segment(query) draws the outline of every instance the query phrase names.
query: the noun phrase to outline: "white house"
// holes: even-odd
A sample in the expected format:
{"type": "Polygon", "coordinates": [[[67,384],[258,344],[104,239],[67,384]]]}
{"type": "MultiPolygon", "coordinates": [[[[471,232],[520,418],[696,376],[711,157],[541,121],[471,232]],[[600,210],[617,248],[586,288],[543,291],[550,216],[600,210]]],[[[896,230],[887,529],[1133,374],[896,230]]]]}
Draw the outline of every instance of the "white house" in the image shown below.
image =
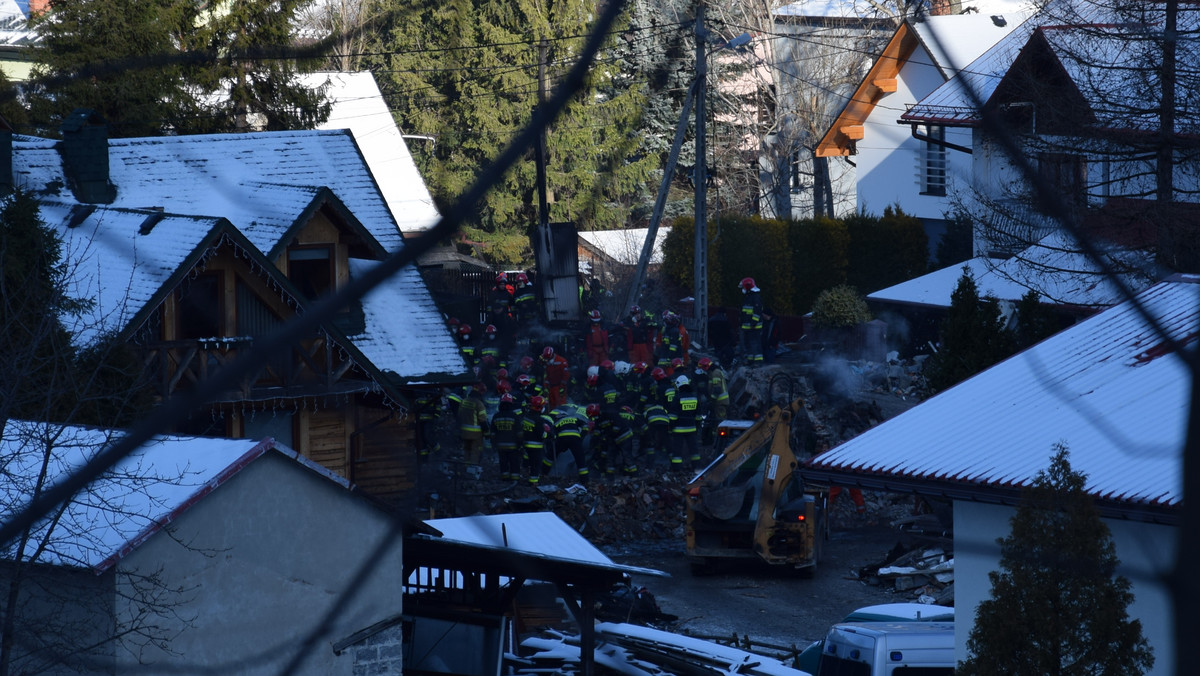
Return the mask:
{"type": "MultiPolygon", "coordinates": [[[[392,517],[352,489],[349,483],[269,438],[260,441],[188,437],[157,437],[141,447],[55,512],[37,523],[24,546],[4,550],[3,578],[22,572],[12,668],[27,673],[217,673],[274,674],[294,662],[301,674],[355,674],[355,652],[336,654],[330,647],[337,641],[402,612],[402,532],[392,517]]],[[[5,514],[10,515],[27,500],[39,475],[52,483],[97,454],[119,432],[9,421],[0,440],[0,453],[11,459],[0,482],[5,514]],[[42,458],[49,457],[46,473],[40,472],[42,458]]],[[[398,670],[401,639],[398,627],[389,636],[398,670]]]]}
{"type": "Polygon", "coordinates": [[[898,206],[904,213],[921,218],[932,245],[936,245],[951,209],[952,186],[965,181],[970,171],[970,154],[950,151],[948,147],[970,148],[971,131],[928,124],[920,128],[897,125],[900,114],[950,79],[992,45],[1016,29],[1030,15],[1017,13],[990,15],[975,13],[905,18],[816,147],[816,157],[832,158],[831,165],[854,165],[856,178],[857,211],[879,215],[888,206],[898,206]]]}
{"type": "Polygon", "coordinates": [[[966,642],[978,604],[990,594],[989,572],[999,569],[998,538],[1006,536],[1022,489],[1047,467],[1056,443],[1068,446],[1072,468],[1087,475],[1087,486],[1112,534],[1123,575],[1132,582],[1135,599],[1128,612],[1139,620],[1156,658],[1152,674],[1175,674],[1172,597],[1164,582],[1175,561],[1183,496],[1183,461],[1192,374],[1176,350],[1183,349],[1194,355],[1200,329],[1200,276],[1180,274],[1139,294],[1136,302],[1125,302],[1103,311],[994,366],[810,461],[806,477],[872,489],[913,493],[953,502],[955,561],[956,657],[966,658],[966,642]],[[1166,336],[1155,333],[1142,310],[1160,324],[1166,336]]]}
{"type": "MultiPolygon", "coordinates": [[[[1133,246],[1173,243],[1171,229],[1178,220],[1196,222],[1194,211],[1181,212],[1155,197],[1162,183],[1158,171],[1160,142],[1164,137],[1177,143],[1170,155],[1174,182],[1170,203],[1195,203],[1200,177],[1195,156],[1181,150],[1200,126],[1194,111],[1198,94],[1194,74],[1184,68],[1176,83],[1173,128],[1165,137],[1159,133],[1162,88],[1156,64],[1162,60],[1163,5],[1147,2],[1131,11],[1101,7],[1094,3],[1054,2],[1049,5],[970,64],[959,77],[952,78],[899,117],[913,128],[931,125],[970,131],[971,144],[949,150],[970,155],[970,183],[956,188],[981,226],[975,237],[976,254],[1010,255],[1059,226],[1064,218],[1087,220],[1086,212],[1105,208],[1124,213],[1124,220],[1108,219],[1098,237],[1133,246]],[[1155,232],[1145,232],[1146,221],[1167,221],[1155,232]],[[1010,157],[1007,146],[1018,150],[1010,157]]],[[[1195,41],[1179,40],[1176,61],[1181,64],[1200,60],[1195,41]]],[[[1186,8],[1178,14],[1179,31],[1194,31],[1200,19],[1195,11],[1186,8]]]]}

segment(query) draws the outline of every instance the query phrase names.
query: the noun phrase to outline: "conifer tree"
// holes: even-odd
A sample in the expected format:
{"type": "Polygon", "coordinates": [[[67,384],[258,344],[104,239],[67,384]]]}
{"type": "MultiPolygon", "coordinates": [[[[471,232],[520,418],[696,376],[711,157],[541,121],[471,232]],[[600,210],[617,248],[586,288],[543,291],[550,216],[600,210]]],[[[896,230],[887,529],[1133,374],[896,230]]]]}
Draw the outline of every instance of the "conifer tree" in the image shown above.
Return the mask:
{"type": "Polygon", "coordinates": [[[999,308],[994,298],[980,298],[978,288],[969,268],[965,267],[952,296],[948,314],[941,330],[941,349],[926,361],[925,374],[930,388],[935,392],[949,387],[1012,354],[1014,347],[1013,336],[1003,325],[999,308]]]}
{"type": "Polygon", "coordinates": [[[36,63],[26,93],[30,110],[30,121],[38,134],[53,135],[70,111],[82,107],[98,111],[108,123],[110,136],[123,137],[244,130],[250,124],[267,130],[311,128],[328,118],[329,106],[322,91],[311,90],[294,82],[294,73],[319,67],[317,59],[297,60],[290,23],[304,0],[245,0],[204,3],[187,0],[56,0],[45,13],[30,20],[41,39],[32,49],[36,63]]]}
{"type": "MultiPolygon", "coordinates": [[[[379,0],[385,10],[371,9],[380,27],[366,64],[374,73],[403,132],[437,138],[434,144],[414,147],[414,156],[436,199],[442,205],[451,203],[529,120],[537,103],[539,60],[544,60],[548,91],[572,65],[594,14],[594,4],[577,0],[454,0],[401,5],[393,0],[379,0]]],[[[625,224],[632,198],[653,200],[654,190],[647,187],[656,178],[657,156],[643,152],[642,135],[637,132],[645,101],[645,79],[623,71],[614,46],[618,41],[644,39],[638,30],[611,37],[605,57],[597,60],[587,85],[547,132],[547,185],[551,194],[550,221],[572,221],[582,230],[611,228],[625,224]]],[[[531,152],[487,195],[466,234],[489,245],[484,255],[524,249],[528,228],[537,221],[536,166],[531,152]],[[521,243],[515,250],[505,239],[521,243]]]]}
{"type": "Polygon", "coordinates": [[[991,598],[980,603],[968,642],[969,659],[959,664],[956,673],[964,676],[1021,675],[1039,676],[1076,675],[1114,676],[1145,673],[1153,664],[1154,656],[1142,634],[1140,620],[1128,618],[1127,607],[1133,600],[1130,581],[1115,573],[1119,563],[1111,537],[1085,488],[1086,476],[1071,469],[1067,447],[1057,444],[1048,469],[1041,472],[1025,493],[1013,519],[1011,533],[998,541],[1001,547],[1000,571],[989,573],[992,587],[991,598]]]}

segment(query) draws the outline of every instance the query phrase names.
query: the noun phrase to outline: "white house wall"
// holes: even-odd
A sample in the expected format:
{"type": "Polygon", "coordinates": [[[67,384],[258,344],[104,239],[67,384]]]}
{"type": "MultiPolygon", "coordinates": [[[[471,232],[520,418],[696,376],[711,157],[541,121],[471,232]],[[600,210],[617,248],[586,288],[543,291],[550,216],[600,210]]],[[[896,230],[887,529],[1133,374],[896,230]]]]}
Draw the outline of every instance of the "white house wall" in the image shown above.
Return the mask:
{"type": "MultiPolygon", "coordinates": [[[[147,647],[141,655],[125,655],[118,671],[138,668],[132,660],[141,658],[151,672],[175,668],[184,673],[195,667],[207,667],[212,673],[275,674],[292,658],[302,641],[346,591],[355,572],[390,527],[383,514],[349,491],[277,454],[268,452],[195,504],[171,528],[173,537],[159,532],[120,563],[122,570],[161,571],[166,584],[195,590],[181,597],[177,611],[179,636],[169,644],[172,654],[147,647]]],[[[337,658],[330,644],[402,611],[402,545],[398,537],[334,621],[332,630],[319,638],[298,674],[350,676],[354,649],[337,658]]],[[[128,619],[129,607],[118,608],[118,618],[128,619]]]]}
{"type": "MultiPolygon", "coordinates": [[[[943,78],[925,50],[918,48],[901,69],[897,79],[897,91],[885,95],[873,109],[864,124],[864,138],[857,143],[858,154],[852,158],[858,166],[858,210],[879,216],[887,206],[899,205],[906,214],[929,220],[942,220],[952,205],[948,196],[920,195],[920,159],[926,144],[912,137],[910,125],[897,124],[900,115],[911,105],[942,84],[943,78]]],[[[951,194],[956,183],[964,180],[971,168],[971,155],[947,148],[947,195],[951,194]]],[[[947,128],[946,141],[965,147],[971,146],[971,130],[959,128],[947,128]]]]}
{"type": "MultiPolygon", "coordinates": [[[[1174,674],[1174,646],[1170,596],[1161,580],[1170,570],[1176,554],[1177,528],[1134,521],[1104,519],[1112,534],[1116,552],[1121,564],[1118,572],[1130,580],[1135,599],[1128,609],[1129,615],[1142,623],[1142,632],[1153,650],[1156,664],[1147,674],[1166,676],[1174,674]]],[[[1010,533],[1014,508],[977,502],[955,501],[954,506],[956,661],[965,660],[967,642],[979,603],[990,597],[991,588],[988,573],[999,570],[1000,551],[996,541],[1010,533]]]]}

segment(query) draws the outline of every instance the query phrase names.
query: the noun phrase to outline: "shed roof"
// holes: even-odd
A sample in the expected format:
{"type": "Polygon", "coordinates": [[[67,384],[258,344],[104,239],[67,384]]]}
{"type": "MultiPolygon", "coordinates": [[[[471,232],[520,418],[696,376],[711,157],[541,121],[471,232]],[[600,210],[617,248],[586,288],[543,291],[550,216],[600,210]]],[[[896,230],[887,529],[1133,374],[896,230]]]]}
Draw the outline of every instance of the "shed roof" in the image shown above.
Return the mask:
{"type": "MultiPolygon", "coordinates": [[[[809,461],[810,476],[873,487],[944,494],[952,497],[1010,502],[1047,466],[1055,444],[1067,444],[1073,468],[1087,475],[1086,489],[1097,497],[1103,510],[1135,518],[1173,522],[1182,499],[1182,455],[1189,404],[1190,373],[1183,361],[1153,329],[1131,301],[1103,311],[990,368],[809,461]]],[[[1194,353],[1200,333],[1200,276],[1182,274],[1138,294],[1137,302],[1162,325],[1168,336],[1194,353]]]]}
{"type": "MultiPolygon", "coordinates": [[[[269,452],[281,453],[309,471],[314,472],[347,489],[347,481],[269,438],[257,440],[172,436],[156,437],[116,464],[110,471],[72,498],[54,526],[45,551],[37,552],[41,538],[51,529],[48,520],[41,520],[32,535],[24,554],[43,564],[89,568],[102,573],[258,458],[269,452]]],[[[52,482],[87,462],[121,435],[120,431],[9,420],[0,439],[0,454],[12,459],[0,479],[0,498],[10,511],[28,499],[43,456],[39,449],[39,439],[54,437],[47,479],[52,482]]],[[[13,549],[6,549],[5,556],[11,557],[13,549]]]]}
{"type": "MultiPolygon", "coordinates": [[[[427,520],[426,524],[442,533],[441,538],[431,538],[446,543],[453,543],[540,560],[548,564],[561,564],[591,568],[611,572],[658,576],[667,576],[663,572],[652,569],[616,564],[555,514],[551,512],[524,513],[485,515],[427,520]]],[[[428,539],[432,536],[416,536],[428,539]]]]}
{"type": "MultiPolygon", "coordinates": [[[[649,228],[636,228],[599,231],[580,231],[577,236],[590,246],[618,263],[631,266],[638,264],[644,243],[649,232],[649,228]]],[[[661,264],[663,259],[663,244],[671,229],[670,227],[657,227],[649,265],[661,264]]]]}
{"type": "MultiPolygon", "coordinates": [[[[1083,254],[1070,235],[1060,231],[1049,234],[1037,243],[1008,258],[992,258],[980,256],[870,294],[867,299],[947,308],[964,266],[971,272],[981,295],[1014,302],[1019,300],[1030,290],[1037,291],[1045,303],[1082,308],[1100,308],[1114,305],[1123,299],[1122,291],[1091,259],[1083,254]]],[[[1120,277],[1128,287],[1140,292],[1154,282],[1150,271],[1139,271],[1147,267],[1143,255],[1136,251],[1112,248],[1104,254],[1117,269],[1126,270],[1120,277]]]]}

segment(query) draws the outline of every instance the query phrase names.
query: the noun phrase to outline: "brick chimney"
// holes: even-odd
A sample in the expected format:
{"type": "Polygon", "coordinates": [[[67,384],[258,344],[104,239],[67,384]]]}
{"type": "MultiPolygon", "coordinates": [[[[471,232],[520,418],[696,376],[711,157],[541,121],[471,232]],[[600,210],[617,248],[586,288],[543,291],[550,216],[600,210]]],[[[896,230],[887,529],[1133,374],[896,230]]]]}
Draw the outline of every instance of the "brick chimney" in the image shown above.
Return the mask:
{"type": "Polygon", "coordinates": [[[50,4],[50,0],[29,0],[28,5],[28,19],[45,13],[48,9],[50,4]]]}
{"type": "Polygon", "coordinates": [[[115,199],[116,191],[109,181],[108,139],[105,121],[99,113],[89,109],[76,109],[64,122],[61,129],[63,139],[59,145],[67,182],[78,201],[85,203],[110,203],[115,199]]]}
{"type": "Polygon", "coordinates": [[[939,16],[952,15],[961,13],[961,0],[930,0],[930,7],[929,14],[932,16],[939,16]]]}

